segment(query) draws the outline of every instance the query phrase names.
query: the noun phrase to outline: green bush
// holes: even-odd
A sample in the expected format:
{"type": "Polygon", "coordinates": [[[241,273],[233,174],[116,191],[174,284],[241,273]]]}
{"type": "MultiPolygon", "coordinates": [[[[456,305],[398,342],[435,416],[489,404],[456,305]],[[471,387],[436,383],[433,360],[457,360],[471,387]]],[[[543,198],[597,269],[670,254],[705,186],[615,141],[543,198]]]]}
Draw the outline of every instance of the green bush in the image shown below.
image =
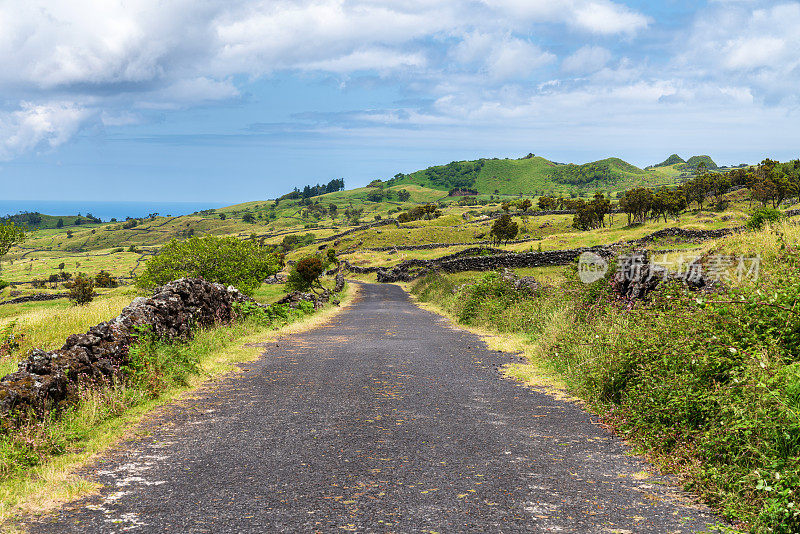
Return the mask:
{"type": "Polygon", "coordinates": [[[1,291],[9,286],[10,284],[9,282],[4,280],[0,280],[0,291],[1,291]]]}
{"type": "Polygon", "coordinates": [[[142,327],[137,332],[129,350],[128,364],[123,369],[129,387],[143,390],[152,398],[156,398],[163,391],[169,387],[177,385],[186,385],[189,375],[198,373],[198,359],[192,349],[190,344],[184,341],[168,342],[157,338],[148,327],[142,327]]]}
{"type": "Polygon", "coordinates": [[[758,230],[764,228],[766,225],[776,223],[782,219],[783,215],[779,210],[767,207],[762,207],[753,211],[746,224],[747,227],[752,230],[758,230]]]}
{"type": "Polygon", "coordinates": [[[322,287],[318,279],[324,271],[324,265],[320,258],[316,256],[308,256],[298,261],[292,268],[288,276],[286,287],[291,290],[298,291],[304,291],[318,287],[322,287]]]}
{"type": "Polygon", "coordinates": [[[182,277],[201,277],[209,281],[234,286],[244,293],[251,294],[261,284],[263,280],[279,271],[282,266],[282,261],[257,243],[249,240],[239,240],[234,238],[206,236],[207,237],[193,237],[184,241],[173,240],[163,247],[154,257],[147,261],[144,271],[136,280],[137,286],[145,288],[153,288],[182,277]]]}
{"type": "Polygon", "coordinates": [[[95,277],[94,283],[96,287],[107,288],[114,288],[118,286],[117,280],[113,277],[106,270],[101,270],[95,277]]]}
{"type": "Polygon", "coordinates": [[[83,273],[79,273],[75,277],[69,284],[69,300],[75,305],[85,305],[92,301],[94,297],[94,283],[92,279],[88,277],[83,273]]]}
{"type": "Polygon", "coordinates": [[[263,326],[278,327],[284,324],[287,324],[297,319],[314,312],[314,307],[311,302],[303,301],[299,302],[297,309],[285,304],[275,304],[264,307],[248,301],[234,304],[234,309],[238,317],[242,319],[252,321],[257,324],[263,326]]]}

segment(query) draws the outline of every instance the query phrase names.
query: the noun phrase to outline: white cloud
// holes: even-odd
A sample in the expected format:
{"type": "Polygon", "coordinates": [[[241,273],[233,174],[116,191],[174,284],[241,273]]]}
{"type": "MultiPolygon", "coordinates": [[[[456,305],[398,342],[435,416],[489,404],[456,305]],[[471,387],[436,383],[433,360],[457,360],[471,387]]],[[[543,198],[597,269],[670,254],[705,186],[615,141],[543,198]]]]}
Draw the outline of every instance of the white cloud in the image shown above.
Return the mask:
{"type": "Polygon", "coordinates": [[[181,0],[30,0],[0,3],[0,86],[6,106],[0,105],[0,159],[62,144],[87,124],[101,124],[109,128],[142,122],[150,109],[169,110],[239,99],[252,79],[277,73],[325,72],[348,80],[368,71],[398,84],[400,92],[435,104],[366,114],[361,121],[379,120],[392,125],[465,125],[467,121],[556,121],[559,116],[574,125],[597,115],[627,117],[638,111],[647,117],[678,108],[707,110],[709,106],[797,105],[800,67],[800,1],[764,6],[751,2],[716,2],[700,11],[688,30],[666,45],[661,33],[644,31],[658,22],[616,0],[181,0]],[[555,51],[576,50],[558,63],[555,51]]]}
{"type": "Polygon", "coordinates": [[[594,72],[605,67],[611,58],[611,52],[605,48],[597,46],[583,46],[574,53],[563,60],[561,66],[562,71],[569,73],[581,74],[594,72]]]}
{"type": "Polygon", "coordinates": [[[91,115],[91,111],[77,107],[69,103],[61,103],[57,102],[42,104],[34,104],[23,102],[18,110],[0,115],[0,160],[8,160],[29,151],[41,148],[52,148],[61,145],[73,136],[91,115]]]}
{"type": "Polygon", "coordinates": [[[610,2],[600,0],[585,3],[575,8],[575,25],[591,32],[604,35],[623,34],[633,35],[642,30],[647,28],[649,22],[648,18],[623,6],[610,2]]]}
{"type": "Polygon", "coordinates": [[[298,68],[305,70],[317,70],[338,73],[350,73],[365,70],[374,70],[380,72],[388,72],[406,68],[420,68],[425,66],[427,61],[424,55],[420,53],[405,53],[387,49],[372,48],[374,49],[355,51],[345,56],[299,64],[298,68]]]}
{"type": "Polygon", "coordinates": [[[526,40],[516,38],[508,34],[502,35],[474,32],[464,36],[460,43],[451,50],[451,57],[457,62],[468,67],[472,65],[477,65],[479,69],[487,74],[496,81],[527,78],[533,71],[554,61],[557,57],[526,40]]]}
{"type": "Polygon", "coordinates": [[[728,85],[733,81],[736,85],[749,87],[754,98],[772,102],[798,103],[797,88],[800,84],[800,33],[796,32],[800,24],[800,2],[788,2],[763,8],[747,4],[734,4],[716,5],[698,14],[696,21],[686,39],[684,48],[675,60],[675,65],[693,76],[717,80],[720,86],[728,85]]]}
{"type": "Polygon", "coordinates": [[[623,4],[606,0],[482,0],[488,5],[498,10],[507,12],[526,20],[532,20],[565,23],[581,31],[603,35],[625,34],[632,35],[648,27],[650,21],[649,18],[629,8],[623,4]]]}

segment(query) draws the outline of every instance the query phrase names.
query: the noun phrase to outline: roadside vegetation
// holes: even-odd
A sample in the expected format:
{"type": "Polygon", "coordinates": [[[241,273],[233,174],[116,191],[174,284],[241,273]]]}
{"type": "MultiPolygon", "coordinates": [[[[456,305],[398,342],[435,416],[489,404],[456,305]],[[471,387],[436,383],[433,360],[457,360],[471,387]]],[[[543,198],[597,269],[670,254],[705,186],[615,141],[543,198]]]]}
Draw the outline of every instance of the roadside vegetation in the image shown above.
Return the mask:
{"type": "Polygon", "coordinates": [[[800,531],[800,384],[800,226],[784,223],[738,234],[707,245],[705,252],[727,256],[761,256],[759,279],[734,280],[709,293],[690,291],[680,282],[664,283],[643,303],[617,298],[609,275],[591,284],[581,284],[574,267],[565,269],[560,280],[527,293],[518,291],[497,273],[455,276],[432,274],[416,282],[410,290],[422,301],[435,304],[463,324],[524,337],[532,365],[510,365],[508,373],[524,380],[546,369],[604,417],[604,421],[629,439],[663,469],[681,476],[687,487],[729,519],[756,532],[788,533],[800,531]]]}

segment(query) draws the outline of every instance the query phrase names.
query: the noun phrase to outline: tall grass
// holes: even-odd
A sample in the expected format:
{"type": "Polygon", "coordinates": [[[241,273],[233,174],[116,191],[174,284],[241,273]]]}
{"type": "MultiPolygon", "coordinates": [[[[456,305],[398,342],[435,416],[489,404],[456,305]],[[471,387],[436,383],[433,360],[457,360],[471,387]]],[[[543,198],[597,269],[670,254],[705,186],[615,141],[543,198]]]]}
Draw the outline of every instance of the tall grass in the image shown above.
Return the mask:
{"type": "Polygon", "coordinates": [[[84,332],[98,323],[109,320],[119,315],[123,308],[131,302],[135,295],[131,290],[121,289],[107,296],[97,298],[85,306],[55,306],[43,308],[0,319],[0,332],[10,329],[18,341],[19,346],[12,354],[0,357],[0,377],[16,370],[18,360],[26,354],[30,349],[39,348],[46,350],[53,350],[61,347],[69,335],[84,332]]]}

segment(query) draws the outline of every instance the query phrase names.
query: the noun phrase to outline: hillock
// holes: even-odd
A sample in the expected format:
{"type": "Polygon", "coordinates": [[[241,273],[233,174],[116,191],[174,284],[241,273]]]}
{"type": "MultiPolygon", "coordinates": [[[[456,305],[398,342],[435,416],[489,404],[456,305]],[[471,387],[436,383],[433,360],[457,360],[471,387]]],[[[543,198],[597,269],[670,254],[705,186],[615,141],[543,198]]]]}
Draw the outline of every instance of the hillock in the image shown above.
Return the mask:
{"type": "Polygon", "coordinates": [[[717,164],[713,160],[710,156],[706,155],[699,155],[690,157],[685,164],[681,166],[681,170],[694,170],[702,163],[706,164],[707,169],[714,170],[718,168],[717,164]]]}
{"type": "Polygon", "coordinates": [[[684,164],[687,162],[677,154],[672,154],[665,160],[658,164],[652,166],[655,167],[662,167],[674,165],[679,164],[684,164]]]}
{"type": "Polygon", "coordinates": [[[440,166],[435,166],[408,174],[399,173],[387,183],[392,186],[412,184],[436,190],[447,191],[458,189],[471,189],[485,195],[499,194],[504,195],[536,195],[549,194],[562,195],[576,193],[592,192],[596,189],[623,188],[639,185],[667,185],[672,183],[674,173],[649,173],[619,158],[613,157],[582,164],[563,164],[554,162],[542,157],[531,154],[519,159],[484,158],[472,161],[456,161],[440,166]]]}

